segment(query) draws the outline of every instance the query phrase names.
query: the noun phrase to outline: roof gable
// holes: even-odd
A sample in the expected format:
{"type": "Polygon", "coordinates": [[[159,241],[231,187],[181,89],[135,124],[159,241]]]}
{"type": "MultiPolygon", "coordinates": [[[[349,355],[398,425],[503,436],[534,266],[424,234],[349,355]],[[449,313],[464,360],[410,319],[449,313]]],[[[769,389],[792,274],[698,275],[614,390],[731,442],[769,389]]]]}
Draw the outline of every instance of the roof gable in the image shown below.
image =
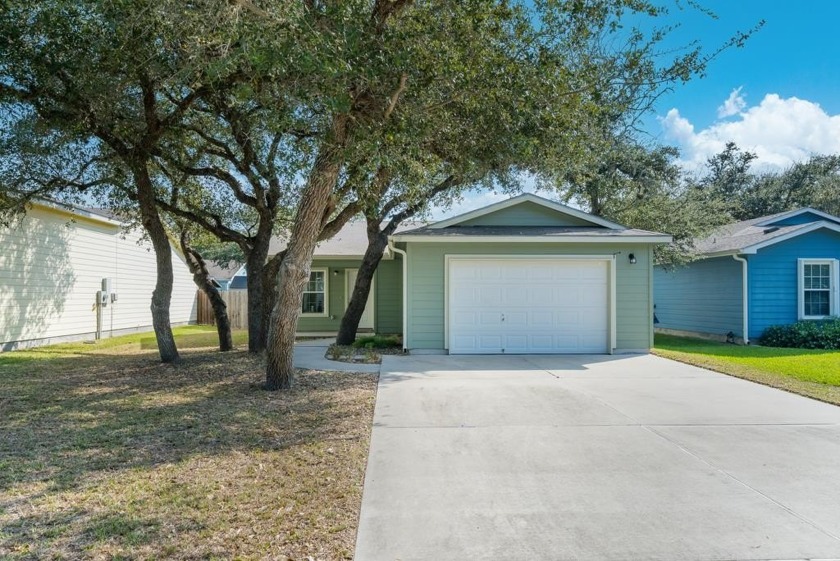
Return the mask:
{"type": "Polygon", "coordinates": [[[806,224],[821,221],[825,221],[840,224],[840,218],[817,210],[812,208],[802,208],[797,210],[777,215],[767,220],[762,220],[758,225],[767,226],[786,226],[806,224]]]}
{"type": "Polygon", "coordinates": [[[460,227],[477,226],[536,226],[547,227],[551,226],[564,227],[592,227],[592,223],[578,217],[556,211],[530,201],[526,201],[519,204],[511,206],[461,222],[456,225],[460,227]]]}
{"type": "Polygon", "coordinates": [[[623,226],[604,219],[532,194],[526,193],[513,198],[429,225],[430,229],[443,229],[455,226],[534,226],[606,228],[612,230],[624,230],[623,226]]]}
{"type": "Polygon", "coordinates": [[[821,228],[836,230],[840,229],[840,218],[828,214],[811,208],[803,208],[795,210],[729,224],[718,229],[705,239],[696,243],[696,247],[700,254],[709,257],[734,254],[751,254],[760,249],[821,228]]]}

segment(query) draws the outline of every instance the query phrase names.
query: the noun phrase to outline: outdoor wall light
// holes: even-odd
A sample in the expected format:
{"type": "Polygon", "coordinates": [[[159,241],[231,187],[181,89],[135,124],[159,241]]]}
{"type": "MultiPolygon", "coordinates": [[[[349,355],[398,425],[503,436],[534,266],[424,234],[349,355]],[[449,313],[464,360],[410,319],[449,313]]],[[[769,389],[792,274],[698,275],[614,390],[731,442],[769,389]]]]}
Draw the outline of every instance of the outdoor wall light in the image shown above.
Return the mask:
{"type": "Polygon", "coordinates": [[[339,270],[335,269],[337,270],[333,270],[333,274],[334,276],[338,276],[339,274],[339,270]]]}
{"type": "Polygon", "coordinates": [[[628,256],[630,264],[636,264],[637,261],[635,255],[632,253],[631,252],[628,256]]]}

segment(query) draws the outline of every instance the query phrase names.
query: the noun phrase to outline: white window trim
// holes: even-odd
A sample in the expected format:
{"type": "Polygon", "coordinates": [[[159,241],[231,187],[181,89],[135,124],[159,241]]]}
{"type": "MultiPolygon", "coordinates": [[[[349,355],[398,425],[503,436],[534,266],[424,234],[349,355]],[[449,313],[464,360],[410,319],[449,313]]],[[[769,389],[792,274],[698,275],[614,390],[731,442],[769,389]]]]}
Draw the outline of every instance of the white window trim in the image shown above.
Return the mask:
{"type": "MultiPolygon", "coordinates": [[[[300,317],[329,317],[329,272],[328,268],[313,268],[310,270],[310,274],[316,272],[322,272],[324,275],[324,313],[309,313],[301,311],[300,317]]],[[[304,290],[303,292],[308,292],[304,290]]]]}
{"type": "Polygon", "coordinates": [[[823,258],[800,258],[798,261],[798,280],[797,284],[798,316],[798,320],[818,320],[825,319],[838,315],[838,303],[840,303],[840,277],[838,263],[840,263],[837,259],[823,258]],[[806,316],[804,312],[804,267],[806,264],[811,265],[823,265],[827,264],[831,266],[830,313],[828,316],[806,316]]]}

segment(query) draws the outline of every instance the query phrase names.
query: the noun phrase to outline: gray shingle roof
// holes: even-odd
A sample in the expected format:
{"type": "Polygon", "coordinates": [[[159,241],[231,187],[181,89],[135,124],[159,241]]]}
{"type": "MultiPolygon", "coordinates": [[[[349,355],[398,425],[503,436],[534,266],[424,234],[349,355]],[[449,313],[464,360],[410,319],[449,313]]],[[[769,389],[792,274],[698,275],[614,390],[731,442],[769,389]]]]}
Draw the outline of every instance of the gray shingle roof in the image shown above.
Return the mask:
{"type": "MultiPolygon", "coordinates": [[[[320,242],[317,246],[314,253],[315,257],[322,256],[360,256],[364,254],[368,244],[366,224],[364,220],[354,220],[347,223],[333,238],[320,242]]],[[[272,239],[268,255],[273,255],[283,250],[287,244],[286,238],[276,237],[272,239]]],[[[402,232],[409,229],[413,229],[426,224],[422,222],[406,222],[397,227],[397,232],[402,232]]]]}
{"type": "Polygon", "coordinates": [[[783,218],[798,211],[786,211],[726,225],[716,230],[706,238],[694,243],[698,253],[705,255],[736,253],[749,247],[791,234],[813,226],[814,222],[792,225],[761,225],[772,221],[777,218],[783,218]]]}

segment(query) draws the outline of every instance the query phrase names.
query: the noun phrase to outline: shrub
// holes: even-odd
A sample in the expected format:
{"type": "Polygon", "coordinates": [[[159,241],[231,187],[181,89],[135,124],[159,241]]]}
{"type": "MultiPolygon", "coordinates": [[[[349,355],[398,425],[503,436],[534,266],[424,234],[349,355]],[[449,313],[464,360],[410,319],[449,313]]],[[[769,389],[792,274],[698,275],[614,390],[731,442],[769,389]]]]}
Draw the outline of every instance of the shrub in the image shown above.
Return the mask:
{"type": "Polygon", "coordinates": [[[788,325],[778,325],[767,328],[759,339],[759,343],[764,346],[812,349],[840,349],[840,317],[831,320],[817,321],[801,321],[788,325]]]}
{"type": "Polygon", "coordinates": [[[395,335],[383,336],[385,335],[373,335],[358,338],[352,345],[357,348],[377,349],[395,348],[401,346],[401,341],[399,336],[395,335]]]}

